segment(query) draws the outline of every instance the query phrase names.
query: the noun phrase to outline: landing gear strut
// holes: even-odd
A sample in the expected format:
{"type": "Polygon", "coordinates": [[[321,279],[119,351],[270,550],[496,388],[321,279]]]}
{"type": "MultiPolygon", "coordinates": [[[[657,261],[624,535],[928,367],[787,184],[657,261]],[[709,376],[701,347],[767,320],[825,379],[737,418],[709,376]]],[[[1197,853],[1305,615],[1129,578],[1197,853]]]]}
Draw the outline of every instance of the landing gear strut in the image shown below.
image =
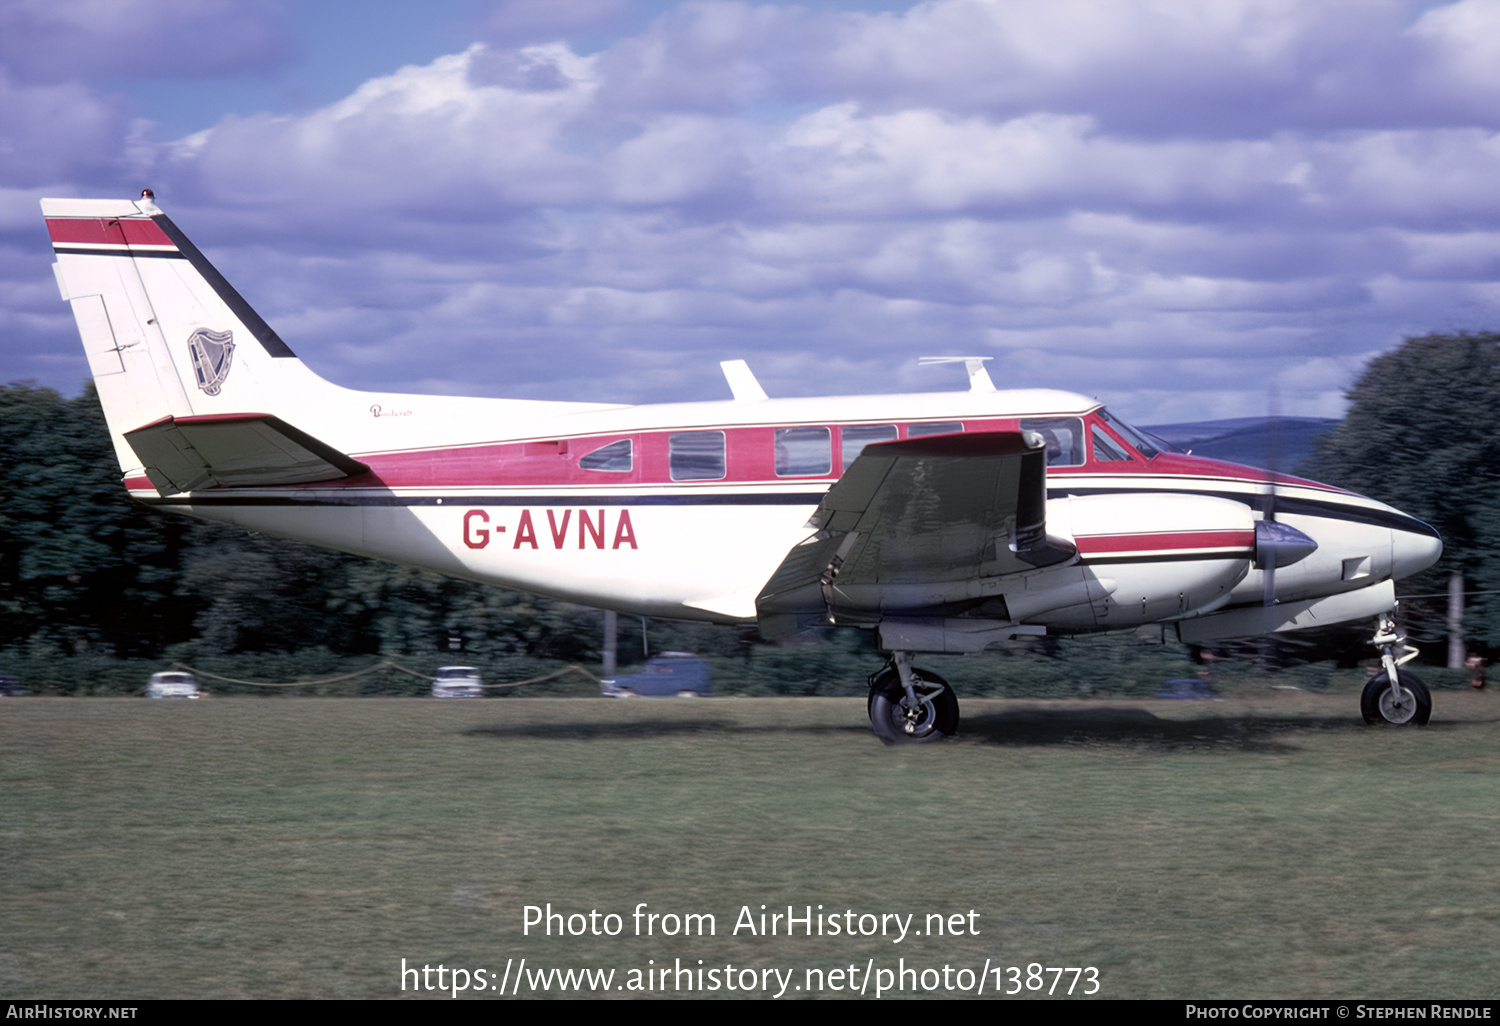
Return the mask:
{"type": "Polygon", "coordinates": [[[959,719],[959,708],[955,693],[943,679],[930,671],[911,668],[909,652],[894,652],[889,664],[871,677],[867,706],[873,731],[887,745],[938,741],[956,732],[959,719]]]}
{"type": "Polygon", "coordinates": [[[1380,649],[1383,669],[1369,678],[1361,697],[1361,710],[1366,724],[1385,723],[1396,725],[1426,725],[1431,713],[1431,698],[1427,687],[1412,671],[1400,669],[1419,654],[1417,649],[1406,644],[1405,636],[1398,631],[1393,612],[1381,615],[1372,643],[1380,649]]]}

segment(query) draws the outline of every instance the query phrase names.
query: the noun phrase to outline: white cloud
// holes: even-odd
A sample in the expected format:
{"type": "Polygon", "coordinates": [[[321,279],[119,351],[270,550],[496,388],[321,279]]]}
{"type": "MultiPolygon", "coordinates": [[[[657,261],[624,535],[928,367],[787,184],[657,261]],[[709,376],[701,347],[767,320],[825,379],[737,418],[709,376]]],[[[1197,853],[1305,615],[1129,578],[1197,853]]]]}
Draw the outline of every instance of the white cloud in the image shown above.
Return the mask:
{"type": "Polygon", "coordinates": [[[1429,65],[1423,69],[1423,78],[1438,84],[1443,77],[1478,90],[1491,101],[1500,90],[1500,5],[1491,0],[1461,0],[1455,3],[1426,10],[1409,31],[1409,35],[1430,46],[1429,65]]]}
{"type": "Polygon", "coordinates": [[[1357,4],[1311,4],[1288,0],[1218,0],[1208,3],[1101,0],[1057,0],[1047,3],[1005,3],[998,0],[942,0],[917,5],[904,14],[844,21],[822,76],[809,76],[828,89],[840,87],[890,109],[929,106],[959,111],[986,111],[1004,118],[1031,110],[1092,114],[1106,131],[1155,136],[1249,137],[1281,130],[1373,129],[1478,122],[1497,127],[1500,84],[1494,71],[1495,7],[1489,0],[1474,0],[1433,8],[1396,0],[1371,0],[1357,4]]]}
{"type": "Polygon", "coordinates": [[[618,146],[607,162],[607,173],[611,181],[611,197],[624,204],[662,204],[698,202],[717,193],[740,193],[747,170],[741,147],[741,132],[734,122],[697,116],[671,115],[652,122],[644,131],[618,146]]]}
{"type": "MultiPolygon", "coordinates": [[[[145,161],[160,202],[318,371],[349,385],[610,401],[721,396],[717,359],[748,357],[772,395],[962,386],[911,361],[925,352],[996,353],[995,379],[1116,396],[1138,420],[1263,413],[1266,382],[1276,381],[1285,413],[1326,412],[1363,357],[1411,332],[1494,325],[1500,250],[1500,77],[1493,72],[1494,4],[1317,4],[1232,0],[1211,5],[1093,0],[1048,5],[941,0],[898,13],[727,3],[684,3],[591,53],[568,36],[630,20],[621,7],[576,22],[531,5],[488,26],[491,42],[372,79],[338,102],[304,113],[232,117],[168,146],[137,135],[130,161],[145,161]]],[[[42,85],[6,78],[0,156],[21,184],[117,182],[131,129],[113,100],[81,80],[42,85]]],[[[0,285],[19,305],[8,321],[52,345],[56,306],[42,306],[43,253],[30,280],[19,256],[0,261],[0,285]]],[[[27,191],[0,194],[0,232],[20,254],[25,235],[11,208],[35,202],[27,191]]]]}
{"type": "Polygon", "coordinates": [[[208,199],[244,205],[291,207],[327,217],[344,217],[352,207],[431,216],[459,216],[464,209],[492,215],[498,207],[585,202],[597,193],[599,174],[592,160],[559,147],[559,137],[586,108],[597,85],[589,75],[589,62],[558,47],[531,48],[527,53],[557,70],[561,84],[541,90],[494,83],[488,51],[477,44],[468,51],[367,82],[343,101],[300,117],[266,115],[227,119],[178,148],[164,172],[190,183],[208,199]]]}

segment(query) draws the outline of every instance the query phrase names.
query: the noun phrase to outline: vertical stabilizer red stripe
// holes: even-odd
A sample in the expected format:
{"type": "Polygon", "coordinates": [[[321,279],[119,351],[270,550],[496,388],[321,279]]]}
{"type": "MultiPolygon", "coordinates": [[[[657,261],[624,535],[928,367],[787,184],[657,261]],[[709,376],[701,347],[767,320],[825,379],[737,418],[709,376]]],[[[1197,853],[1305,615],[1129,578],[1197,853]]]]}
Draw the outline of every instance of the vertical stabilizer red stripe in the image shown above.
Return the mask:
{"type": "Polygon", "coordinates": [[[173,242],[160,227],[150,220],[95,218],[51,218],[46,221],[51,240],[55,243],[98,245],[129,245],[174,246],[173,242]]]}

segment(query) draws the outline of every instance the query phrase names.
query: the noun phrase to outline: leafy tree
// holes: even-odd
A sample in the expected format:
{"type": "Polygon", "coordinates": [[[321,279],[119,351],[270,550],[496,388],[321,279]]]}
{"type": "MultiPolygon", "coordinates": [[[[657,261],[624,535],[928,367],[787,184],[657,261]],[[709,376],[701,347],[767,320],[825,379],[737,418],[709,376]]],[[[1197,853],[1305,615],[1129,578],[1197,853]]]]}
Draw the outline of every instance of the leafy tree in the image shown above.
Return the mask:
{"type": "Polygon", "coordinates": [[[54,391],[22,382],[0,387],[0,646],[26,642],[69,652],[102,652],[121,655],[148,654],[188,634],[191,619],[175,589],[184,525],[165,520],[131,502],[120,485],[118,464],[91,384],[79,399],[65,399],[54,391]]]}
{"type": "Polygon", "coordinates": [[[338,652],[373,652],[376,647],[364,637],[367,620],[329,616],[337,595],[346,584],[348,556],[307,545],[266,538],[214,524],[190,523],[181,579],[181,590],[197,600],[194,624],[199,651],[217,655],[245,652],[290,652],[309,647],[325,647],[338,652]]]}
{"type": "MultiPolygon", "coordinates": [[[[1480,592],[1500,589],[1500,390],[1500,333],[1410,337],[1396,350],[1373,359],[1348,394],[1350,408],[1342,425],[1325,438],[1305,468],[1309,476],[1381,499],[1435,526],[1444,539],[1444,557],[1433,569],[1401,585],[1406,594],[1444,593],[1450,571],[1459,570],[1480,592]]],[[[1479,594],[1466,614],[1466,634],[1500,646],[1500,596],[1479,594]]],[[[1442,600],[1427,600],[1408,604],[1430,635],[1444,632],[1442,600]]]]}

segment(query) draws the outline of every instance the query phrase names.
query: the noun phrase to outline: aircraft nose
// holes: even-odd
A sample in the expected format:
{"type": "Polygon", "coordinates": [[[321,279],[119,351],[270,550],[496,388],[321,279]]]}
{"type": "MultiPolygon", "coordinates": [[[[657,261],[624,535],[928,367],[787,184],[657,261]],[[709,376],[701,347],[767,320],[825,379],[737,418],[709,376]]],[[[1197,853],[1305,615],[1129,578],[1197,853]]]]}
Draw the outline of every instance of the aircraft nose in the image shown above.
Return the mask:
{"type": "Polygon", "coordinates": [[[1442,541],[1434,530],[1427,528],[1430,533],[1396,529],[1392,529],[1392,578],[1399,579],[1414,575],[1428,568],[1438,561],[1443,551],[1442,541]]]}

